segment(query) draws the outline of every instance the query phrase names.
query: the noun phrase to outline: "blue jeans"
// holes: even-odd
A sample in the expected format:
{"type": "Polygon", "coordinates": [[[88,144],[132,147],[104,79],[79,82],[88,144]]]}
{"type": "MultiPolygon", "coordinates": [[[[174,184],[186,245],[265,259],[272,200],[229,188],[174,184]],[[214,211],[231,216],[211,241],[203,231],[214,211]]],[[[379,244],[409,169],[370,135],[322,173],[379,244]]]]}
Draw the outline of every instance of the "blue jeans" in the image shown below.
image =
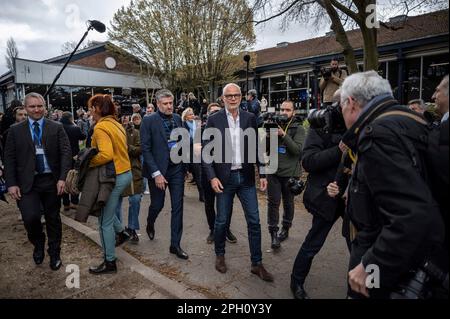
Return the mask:
{"type": "Polygon", "coordinates": [[[99,231],[105,258],[108,261],[112,261],[116,259],[115,254],[115,234],[121,232],[124,228],[115,213],[116,211],[118,202],[123,192],[130,183],[132,179],[131,171],[126,172],[116,176],[116,183],[105,206],[102,210],[101,214],[98,220],[99,222],[99,231]]]}
{"type": "MultiPolygon", "coordinates": [[[[142,194],[135,194],[128,197],[129,204],[128,221],[128,228],[134,230],[138,230],[140,229],[139,222],[139,216],[142,194]]],[[[120,222],[122,223],[122,207],[123,197],[120,197],[118,203],[116,211],[116,215],[120,222]]]]}
{"type": "Polygon", "coordinates": [[[234,196],[237,195],[243,207],[247,225],[252,265],[256,265],[262,261],[261,242],[261,230],[257,197],[256,189],[255,185],[248,185],[244,184],[244,177],[240,171],[232,171],[229,179],[227,183],[224,187],[223,193],[216,194],[217,198],[216,202],[217,208],[217,214],[215,222],[215,252],[217,256],[225,256],[225,247],[227,224],[232,208],[234,196]]]}
{"type": "MultiPolygon", "coordinates": [[[[184,170],[182,164],[176,164],[168,168],[165,176],[164,176],[168,183],[171,201],[171,246],[176,247],[180,247],[183,227],[183,207],[184,185],[184,170]]],[[[149,179],[149,185],[151,202],[148,215],[147,222],[149,224],[154,224],[160,212],[164,206],[166,192],[156,187],[154,179],[149,179]]]]}

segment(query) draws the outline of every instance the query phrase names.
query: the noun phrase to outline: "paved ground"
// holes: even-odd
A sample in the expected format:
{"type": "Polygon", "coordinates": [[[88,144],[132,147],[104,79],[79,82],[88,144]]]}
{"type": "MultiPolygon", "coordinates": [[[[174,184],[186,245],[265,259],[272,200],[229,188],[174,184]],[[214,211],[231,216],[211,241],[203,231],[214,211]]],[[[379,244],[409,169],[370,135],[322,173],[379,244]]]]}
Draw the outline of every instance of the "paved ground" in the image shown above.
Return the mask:
{"type": "MultiPolygon", "coordinates": [[[[239,240],[236,244],[226,243],[226,260],[229,272],[220,275],[214,268],[215,257],[214,246],[206,243],[208,228],[203,206],[199,201],[195,186],[186,184],[186,193],[184,201],[184,226],[182,247],[190,256],[188,261],[181,260],[169,253],[170,239],[170,197],[166,196],[166,204],[155,224],[156,233],[155,240],[150,241],[145,231],[149,195],[143,195],[140,218],[141,227],[139,244],[135,245],[128,243],[122,248],[145,264],[162,274],[212,298],[292,298],[289,288],[290,273],[298,250],[311,224],[312,217],[304,209],[300,197],[296,198],[296,213],[289,239],[282,244],[282,248],[277,252],[270,250],[270,237],[267,230],[266,204],[265,197],[260,194],[260,210],[262,234],[263,261],[267,269],[275,275],[275,283],[266,283],[250,273],[250,262],[247,230],[244,215],[240,204],[236,199],[232,222],[232,230],[239,240]]],[[[342,224],[338,222],[331,231],[325,245],[315,260],[305,286],[312,298],[345,298],[346,286],[345,287],[348,256],[344,240],[340,233],[342,224]]],[[[97,218],[89,218],[87,225],[97,230],[97,218]]],[[[128,203],[125,199],[123,208],[124,220],[127,220],[128,203]]]]}
{"type": "MultiPolygon", "coordinates": [[[[187,184],[184,205],[184,227],[182,247],[190,256],[188,261],[181,260],[169,253],[170,215],[170,203],[168,195],[165,207],[155,224],[156,234],[155,240],[150,241],[145,231],[149,194],[143,197],[140,217],[141,227],[139,244],[126,243],[119,251],[119,274],[96,277],[88,274],[88,266],[97,263],[101,257],[101,250],[96,244],[87,238],[97,241],[97,219],[90,217],[86,225],[75,224],[68,220],[71,226],[84,233],[87,237],[64,225],[64,234],[62,256],[65,265],[72,263],[80,266],[82,288],[75,291],[65,287],[65,280],[68,274],[63,271],[53,272],[48,268],[48,256],[41,266],[35,266],[31,260],[32,248],[26,238],[26,234],[21,222],[17,220],[18,211],[15,205],[0,204],[0,297],[9,298],[198,298],[203,296],[207,298],[292,298],[289,288],[290,273],[297,252],[310,226],[312,217],[304,210],[300,197],[296,199],[296,214],[289,238],[278,252],[273,252],[270,248],[270,238],[267,230],[265,197],[260,194],[260,207],[262,231],[263,261],[267,269],[275,275],[275,283],[266,283],[250,273],[250,264],[248,240],[245,220],[240,203],[235,201],[232,223],[232,229],[239,241],[235,244],[226,243],[227,274],[219,274],[214,267],[215,258],[214,246],[206,243],[208,228],[203,206],[199,201],[195,186],[187,184]]],[[[325,245],[314,261],[310,275],[306,283],[306,288],[312,298],[345,298],[346,271],[348,256],[344,240],[340,234],[340,222],[333,228],[325,245]]],[[[128,204],[125,199],[123,211],[126,221],[128,204]]]]}

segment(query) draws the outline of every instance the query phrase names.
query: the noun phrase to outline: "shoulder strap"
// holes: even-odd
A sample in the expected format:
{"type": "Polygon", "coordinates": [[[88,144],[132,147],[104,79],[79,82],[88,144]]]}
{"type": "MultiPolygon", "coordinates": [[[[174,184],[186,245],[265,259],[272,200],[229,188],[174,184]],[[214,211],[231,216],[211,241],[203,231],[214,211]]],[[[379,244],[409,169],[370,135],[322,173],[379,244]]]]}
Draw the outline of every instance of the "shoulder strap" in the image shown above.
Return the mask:
{"type": "Polygon", "coordinates": [[[375,118],[375,120],[381,118],[392,115],[398,115],[407,117],[412,119],[424,125],[425,125],[429,124],[424,119],[417,115],[403,111],[399,110],[393,110],[395,111],[390,111],[383,113],[375,118]]]}

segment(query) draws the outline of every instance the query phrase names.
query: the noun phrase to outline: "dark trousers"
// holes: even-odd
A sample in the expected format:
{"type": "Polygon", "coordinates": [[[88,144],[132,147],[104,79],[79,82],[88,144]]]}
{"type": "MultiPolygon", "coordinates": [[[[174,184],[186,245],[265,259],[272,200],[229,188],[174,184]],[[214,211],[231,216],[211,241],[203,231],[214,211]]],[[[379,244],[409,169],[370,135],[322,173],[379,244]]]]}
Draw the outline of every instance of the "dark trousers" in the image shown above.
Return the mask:
{"type": "Polygon", "coordinates": [[[61,198],[57,195],[56,182],[52,174],[43,174],[35,176],[32,190],[26,194],[22,194],[22,198],[18,202],[19,207],[29,240],[34,246],[43,247],[45,244],[45,236],[41,222],[41,211],[40,207],[43,207],[44,214],[46,222],[46,227],[48,239],[48,253],[52,256],[59,256],[61,247],[62,227],[60,213],[61,198]]]}
{"type": "MultiPolygon", "coordinates": [[[[202,184],[204,192],[204,197],[205,201],[204,204],[205,208],[205,212],[209,228],[211,232],[214,231],[215,221],[216,217],[215,204],[216,194],[212,188],[211,187],[210,182],[207,181],[206,178],[202,178],[202,184]]],[[[226,224],[226,231],[228,232],[230,228],[231,219],[232,215],[232,209],[229,214],[229,217],[226,224]]]]}
{"type": "Polygon", "coordinates": [[[291,276],[291,281],[298,285],[303,285],[311,267],[313,259],[323,246],[328,234],[339,216],[340,215],[336,214],[334,220],[330,221],[327,220],[318,214],[314,214],[313,217],[312,226],[307,235],[299,251],[295,260],[291,276]]]}
{"type": "Polygon", "coordinates": [[[69,206],[70,204],[77,205],[78,205],[79,201],[79,195],[63,194],[62,197],[63,201],[63,205],[65,206],[69,206]]]}
{"type": "MultiPolygon", "coordinates": [[[[181,240],[183,227],[183,207],[184,185],[184,172],[182,164],[170,165],[165,176],[164,176],[168,183],[171,201],[171,246],[179,248],[181,240]]],[[[154,179],[150,177],[149,181],[149,185],[151,201],[147,221],[148,224],[154,224],[160,212],[164,206],[166,192],[156,187],[154,179]]]]}
{"type": "Polygon", "coordinates": [[[199,196],[200,197],[204,197],[204,190],[202,182],[202,171],[201,164],[199,163],[190,163],[189,166],[189,170],[192,174],[198,190],[199,196]]]}
{"type": "Polygon", "coordinates": [[[255,185],[248,185],[244,183],[244,177],[240,171],[231,171],[229,179],[224,188],[222,193],[216,194],[217,198],[217,214],[215,222],[215,250],[216,256],[225,256],[226,225],[233,206],[233,198],[237,194],[243,208],[247,224],[248,235],[252,264],[255,265],[262,261],[261,240],[261,231],[259,215],[258,203],[255,185]]]}
{"type": "Polygon", "coordinates": [[[282,198],[284,211],[283,212],[282,227],[288,229],[292,226],[292,222],[294,215],[294,195],[290,191],[287,184],[289,177],[280,177],[276,175],[267,175],[268,182],[268,186],[267,190],[268,198],[268,223],[269,231],[279,231],[278,223],[279,225],[279,209],[281,200],[282,198]]]}

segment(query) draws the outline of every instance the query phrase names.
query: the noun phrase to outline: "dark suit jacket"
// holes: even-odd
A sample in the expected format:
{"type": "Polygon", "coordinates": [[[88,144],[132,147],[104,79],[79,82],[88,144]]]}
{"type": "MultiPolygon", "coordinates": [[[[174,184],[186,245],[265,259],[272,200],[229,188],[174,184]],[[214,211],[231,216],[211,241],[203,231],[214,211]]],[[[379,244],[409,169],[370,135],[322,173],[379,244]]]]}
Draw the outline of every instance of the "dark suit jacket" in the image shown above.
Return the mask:
{"type": "MultiPolygon", "coordinates": [[[[35,163],[36,159],[35,152],[35,148],[29,128],[29,121],[27,120],[11,126],[7,139],[5,149],[5,174],[7,187],[16,186],[20,188],[22,193],[28,193],[32,189],[35,173],[35,163]]],[[[65,180],[68,172],[72,164],[71,150],[69,140],[61,124],[44,118],[43,135],[42,133],[43,146],[47,160],[55,180],[65,180]]]]}
{"type": "MultiPolygon", "coordinates": [[[[231,170],[231,162],[225,158],[226,154],[225,150],[227,145],[231,147],[231,140],[226,138],[225,129],[229,128],[226,111],[223,109],[208,118],[205,130],[209,128],[216,128],[221,132],[222,144],[222,159],[221,163],[205,163],[202,155],[202,167],[208,181],[216,177],[220,180],[224,187],[229,178],[231,170]]],[[[256,164],[260,167],[261,165],[258,160],[258,152],[257,143],[254,141],[248,141],[248,137],[244,137],[244,154],[241,154],[242,158],[242,170],[244,178],[244,183],[248,185],[255,185],[255,163],[250,163],[249,150],[256,153],[256,164]]],[[[249,112],[241,110],[239,112],[240,127],[244,131],[249,128],[254,128],[257,137],[257,128],[255,115],[249,112]]],[[[205,141],[204,146],[211,142],[207,140],[205,141]]],[[[264,175],[260,174],[260,177],[264,178],[264,175]]],[[[229,149],[227,153],[231,153],[229,149]]]]}
{"type": "MultiPolygon", "coordinates": [[[[151,180],[153,173],[159,170],[163,176],[166,174],[170,159],[170,152],[167,141],[163,120],[157,111],[149,116],[144,117],[141,124],[140,133],[142,154],[144,159],[143,172],[143,176],[151,180]]],[[[183,128],[182,124],[181,117],[177,114],[173,113],[173,117],[178,128],[183,128]]]]}
{"type": "Polygon", "coordinates": [[[86,139],[86,136],[78,126],[74,124],[63,124],[64,129],[69,139],[71,148],[72,156],[72,157],[77,155],[78,154],[80,150],[79,145],[79,141],[86,139]]]}

